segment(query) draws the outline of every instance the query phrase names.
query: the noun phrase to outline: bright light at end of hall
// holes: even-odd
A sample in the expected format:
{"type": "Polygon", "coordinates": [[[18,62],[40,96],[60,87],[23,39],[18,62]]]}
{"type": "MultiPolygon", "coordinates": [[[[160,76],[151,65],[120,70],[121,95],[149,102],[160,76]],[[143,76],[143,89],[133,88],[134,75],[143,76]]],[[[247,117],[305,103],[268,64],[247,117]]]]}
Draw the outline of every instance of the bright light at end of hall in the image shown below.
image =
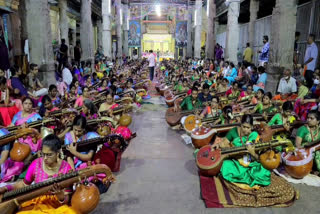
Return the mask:
{"type": "Polygon", "coordinates": [[[161,16],[161,8],[160,4],[158,4],[155,6],[156,12],[156,14],[159,16],[161,16]]]}

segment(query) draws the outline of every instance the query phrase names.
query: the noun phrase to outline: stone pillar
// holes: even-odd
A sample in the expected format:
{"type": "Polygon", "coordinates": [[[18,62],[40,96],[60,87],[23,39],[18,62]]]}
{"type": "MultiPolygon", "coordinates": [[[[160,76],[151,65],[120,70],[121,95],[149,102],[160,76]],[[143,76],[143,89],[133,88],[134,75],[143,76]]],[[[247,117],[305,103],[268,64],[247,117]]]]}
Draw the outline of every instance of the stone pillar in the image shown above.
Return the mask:
{"type": "Polygon", "coordinates": [[[232,61],[235,65],[237,62],[237,51],[239,44],[239,27],[238,20],[240,9],[240,0],[231,0],[229,1],[228,12],[227,31],[226,52],[225,56],[227,60],[232,61]]]}
{"type": "Polygon", "coordinates": [[[117,0],[115,1],[116,11],[117,16],[116,14],[117,33],[117,57],[122,57],[122,34],[123,14],[121,0],[117,0]]]}
{"type": "Polygon", "coordinates": [[[91,0],[81,0],[81,18],[80,33],[81,47],[83,52],[82,53],[82,60],[86,60],[85,61],[89,60],[93,62],[94,56],[94,40],[93,36],[94,36],[93,32],[93,28],[91,14],[91,0]]]}
{"type": "Polygon", "coordinates": [[[67,0],[59,0],[59,21],[60,33],[60,37],[61,39],[65,39],[66,43],[66,45],[69,45],[68,31],[69,29],[69,20],[67,14],[67,0]]]}
{"type": "Polygon", "coordinates": [[[97,21],[97,35],[98,47],[102,47],[102,20],[100,19],[98,20],[97,21]]]}
{"type": "Polygon", "coordinates": [[[30,62],[38,64],[40,71],[40,76],[42,77],[44,85],[56,84],[55,75],[55,70],[53,56],[53,52],[51,34],[51,27],[49,11],[49,7],[48,0],[25,0],[26,14],[27,31],[29,44],[30,62]]]}
{"type": "Polygon", "coordinates": [[[129,13],[128,5],[126,4],[124,4],[123,7],[124,20],[123,21],[123,38],[124,36],[123,40],[124,44],[123,42],[123,53],[126,55],[124,56],[129,56],[128,40],[129,24],[129,17],[130,11],[129,13]]]}
{"type": "Polygon", "coordinates": [[[266,87],[267,91],[275,93],[279,81],[285,68],[289,68],[292,69],[293,65],[293,53],[296,27],[296,19],[297,9],[296,0],[276,0],[276,4],[274,9],[273,9],[271,25],[272,25],[269,55],[269,61],[267,71],[268,79],[267,77],[266,87]]]}
{"type": "Polygon", "coordinates": [[[205,52],[206,54],[206,58],[213,59],[214,59],[214,49],[216,42],[215,20],[216,14],[216,6],[214,0],[207,0],[207,16],[208,14],[207,20],[208,18],[207,25],[207,31],[206,44],[206,48],[205,52]]]}
{"type": "MultiPolygon", "coordinates": [[[[73,43],[72,42],[73,49],[76,45],[77,39],[77,27],[76,26],[72,29],[72,33],[73,43]]],[[[74,60],[74,50],[73,52],[73,56],[72,56],[74,60]]]]}
{"type": "Polygon", "coordinates": [[[192,37],[192,33],[193,29],[192,24],[193,8],[193,6],[189,5],[188,6],[188,12],[187,29],[187,57],[191,57],[193,56],[192,51],[192,43],[193,45],[192,37]]]}
{"type": "Polygon", "coordinates": [[[104,55],[111,59],[112,59],[112,49],[111,38],[112,40],[111,33],[111,23],[110,19],[111,13],[111,0],[102,0],[102,16],[103,20],[102,27],[102,43],[103,51],[104,55]]]}
{"type": "Polygon", "coordinates": [[[201,57],[201,40],[202,22],[202,0],[196,0],[195,11],[196,15],[195,20],[195,32],[194,49],[194,58],[196,58],[200,59],[201,57]]]}
{"type": "Polygon", "coordinates": [[[252,49],[254,47],[255,29],[255,22],[257,18],[257,14],[259,10],[259,1],[255,0],[251,0],[250,3],[250,20],[248,28],[249,34],[249,42],[252,49]]]}

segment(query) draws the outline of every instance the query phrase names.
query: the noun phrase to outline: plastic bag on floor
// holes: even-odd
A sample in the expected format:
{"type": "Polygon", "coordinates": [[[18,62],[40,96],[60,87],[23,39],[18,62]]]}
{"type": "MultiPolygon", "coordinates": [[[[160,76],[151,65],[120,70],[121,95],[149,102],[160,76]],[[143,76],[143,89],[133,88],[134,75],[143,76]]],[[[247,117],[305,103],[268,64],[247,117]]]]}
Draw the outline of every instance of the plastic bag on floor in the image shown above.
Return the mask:
{"type": "Polygon", "coordinates": [[[181,135],[182,138],[187,145],[192,143],[192,140],[190,136],[186,134],[181,135]]]}

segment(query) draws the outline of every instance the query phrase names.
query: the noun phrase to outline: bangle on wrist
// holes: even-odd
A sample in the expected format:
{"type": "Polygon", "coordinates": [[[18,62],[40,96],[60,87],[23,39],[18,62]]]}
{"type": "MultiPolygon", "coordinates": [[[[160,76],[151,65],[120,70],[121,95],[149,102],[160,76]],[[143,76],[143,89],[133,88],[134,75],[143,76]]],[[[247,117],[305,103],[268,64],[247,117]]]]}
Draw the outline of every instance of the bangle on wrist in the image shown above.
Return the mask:
{"type": "Polygon", "coordinates": [[[67,196],[65,194],[63,201],[59,201],[61,200],[59,198],[58,200],[60,204],[64,204],[66,202],[67,196]]]}

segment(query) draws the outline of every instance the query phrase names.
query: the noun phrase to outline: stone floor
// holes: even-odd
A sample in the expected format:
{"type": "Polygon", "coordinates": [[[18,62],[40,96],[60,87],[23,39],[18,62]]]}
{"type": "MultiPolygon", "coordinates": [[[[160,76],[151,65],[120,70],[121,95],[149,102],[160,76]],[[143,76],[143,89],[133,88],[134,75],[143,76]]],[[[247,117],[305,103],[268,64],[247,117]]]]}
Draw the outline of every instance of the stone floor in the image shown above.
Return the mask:
{"type": "Polygon", "coordinates": [[[117,181],[112,185],[107,193],[101,196],[101,201],[96,209],[93,213],[98,214],[102,213],[119,214],[186,214],[227,213],[238,214],[263,213],[267,214],[272,213],[280,214],[285,213],[292,213],[299,214],[306,213],[311,214],[316,213],[320,213],[319,203],[320,193],[320,188],[317,188],[304,185],[295,185],[300,192],[300,199],[292,206],[288,208],[267,208],[251,209],[247,208],[229,209],[207,209],[200,197],[200,188],[199,179],[196,166],[194,160],[192,147],[183,143],[179,133],[170,129],[166,123],[164,117],[166,108],[164,105],[160,105],[161,101],[159,98],[152,98],[152,102],[157,103],[157,105],[146,104],[141,111],[134,114],[131,129],[137,133],[137,137],[132,142],[124,154],[122,159],[120,172],[116,173],[117,181]]]}

